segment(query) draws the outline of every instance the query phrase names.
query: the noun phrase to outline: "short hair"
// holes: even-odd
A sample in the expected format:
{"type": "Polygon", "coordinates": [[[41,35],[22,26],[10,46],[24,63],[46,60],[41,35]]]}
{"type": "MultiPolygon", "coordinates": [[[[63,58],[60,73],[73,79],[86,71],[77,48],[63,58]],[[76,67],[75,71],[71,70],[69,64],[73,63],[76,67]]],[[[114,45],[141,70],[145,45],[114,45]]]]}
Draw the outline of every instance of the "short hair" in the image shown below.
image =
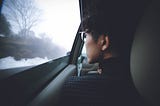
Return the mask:
{"type": "Polygon", "coordinates": [[[81,27],[82,30],[87,33],[91,33],[92,36],[95,41],[97,42],[98,38],[102,35],[108,36],[110,41],[109,46],[107,50],[113,52],[115,52],[113,46],[114,44],[112,42],[112,24],[111,19],[109,19],[110,17],[103,14],[95,14],[91,16],[88,16],[85,18],[84,19],[82,22],[81,27]]]}
{"type": "Polygon", "coordinates": [[[81,28],[82,30],[88,32],[86,33],[91,33],[93,38],[94,38],[95,41],[97,41],[98,37],[103,34],[107,35],[105,34],[110,35],[111,33],[111,28],[112,30],[111,25],[111,20],[108,19],[110,18],[105,15],[101,14],[96,14],[94,15],[85,17],[83,21],[82,20],[81,28]]]}
{"type": "Polygon", "coordinates": [[[91,33],[94,40],[97,41],[100,35],[101,36],[103,34],[108,36],[110,41],[109,50],[113,53],[115,53],[121,55],[125,55],[129,53],[130,52],[131,44],[130,36],[128,36],[128,31],[130,30],[125,30],[126,26],[123,22],[125,21],[117,18],[119,17],[115,17],[108,15],[110,14],[96,14],[94,15],[85,17],[81,24],[81,30],[86,31],[88,32],[86,33],[91,33]]]}

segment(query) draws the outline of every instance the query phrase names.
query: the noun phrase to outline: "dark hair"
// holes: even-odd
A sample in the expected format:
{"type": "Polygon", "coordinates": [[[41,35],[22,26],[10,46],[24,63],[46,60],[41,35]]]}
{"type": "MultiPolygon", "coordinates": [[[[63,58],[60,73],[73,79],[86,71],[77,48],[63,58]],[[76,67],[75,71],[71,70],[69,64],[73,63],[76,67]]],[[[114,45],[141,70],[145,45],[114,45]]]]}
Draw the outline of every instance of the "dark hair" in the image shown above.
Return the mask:
{"type": "Polygon", "coordinates": [[[110,40],[109,47],[110,48],[106,49],[113,52],[114,48],[113,50],[112,37],[112,27],[111,20],[108,18],[111,18],[103,14],[94,14],[96,15],[89,16],[83,19],[85,20],[82,21],[81,28],[82,30],[88,33],[91,33],[92,36],[95,41],[97,41],[99,37],[99,36],[103,35],[108,36],[110,40]]]}
{"type": "Polygon", "coordinates": [[[108,36],[110,41],[110,43],[109,48],[112,53],[114,52],[115,54],[124,55],[128,54],[130,52],[131,44],[130,33],[124,20],[124,19],[117,17],[110,16],[106,14],[94,14],[96,15],[89,16],[85,18],[84,19],[81,24],[81,30],[86,31],[89,33],[91,33],[94,40],[97,41],[100,35],[101,36],[103,34],[108,36]]]}
{"type": "Polygon", "coordinates": [[[106,34],[109,35],[111,34],[111,28],[112,30],[111,25],[111,20],[108,19],[110,18],[105,15],[101,14],[98,14],[94,15],[85,17],[83,21],[82,22],[81,26],[81,30],[88,32],[86,33],[91,33],[95,41],[96,40],[97,42],[98,37],[103,34],[106,35],[106,34]]]}

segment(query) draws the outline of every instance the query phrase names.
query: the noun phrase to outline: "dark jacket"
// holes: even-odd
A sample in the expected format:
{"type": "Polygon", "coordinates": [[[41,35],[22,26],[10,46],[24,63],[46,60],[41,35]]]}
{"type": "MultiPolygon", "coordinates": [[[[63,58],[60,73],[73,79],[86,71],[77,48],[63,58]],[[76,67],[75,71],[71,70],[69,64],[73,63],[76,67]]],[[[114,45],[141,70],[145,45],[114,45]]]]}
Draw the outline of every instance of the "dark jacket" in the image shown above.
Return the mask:
{"type": "Polygon", "coordinates": [[[97,74],[93,74],[81,76],[80,77],[74,76],[70,77],[66,82],[63,88],[62,97],[60,101],[62,106],[143,106],[143,102],[140,96],[136,90],[132,82],[129,71],[129,65],[123,62],[123,64],[120,59],[113,58],[111,59],[105,60],[100,63],[100,67],[103,70],[101,75],[97,74]]]}

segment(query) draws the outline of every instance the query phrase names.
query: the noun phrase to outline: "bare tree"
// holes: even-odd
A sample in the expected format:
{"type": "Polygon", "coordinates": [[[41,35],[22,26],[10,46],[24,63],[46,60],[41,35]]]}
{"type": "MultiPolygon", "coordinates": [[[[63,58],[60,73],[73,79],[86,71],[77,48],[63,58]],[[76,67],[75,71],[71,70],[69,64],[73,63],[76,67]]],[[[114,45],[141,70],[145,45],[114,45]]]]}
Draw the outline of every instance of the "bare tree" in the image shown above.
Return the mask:
{"type": "Polygon", "coordinates": [[[40,15],[40,9],[37,8],[35,4],[35,0],[5,0],[4,3],[4,13],[8,20],[11,23],[12,27],[13,30],[13,27],[17,29],[18,33],[19,32],[23,30],[24,32],[25,30],[24,35],[27,36],[27,31],[30,31],[32,27],[36,25],[39,19],[40,15]]]}
{"type": "Polygon", "coordinates": [[[2,13],[0,16],[0,34],[4,34],[6,36],[10,36],[11,31],[10,28],[10,24],[6,19],[6,18],[2,13]]]}

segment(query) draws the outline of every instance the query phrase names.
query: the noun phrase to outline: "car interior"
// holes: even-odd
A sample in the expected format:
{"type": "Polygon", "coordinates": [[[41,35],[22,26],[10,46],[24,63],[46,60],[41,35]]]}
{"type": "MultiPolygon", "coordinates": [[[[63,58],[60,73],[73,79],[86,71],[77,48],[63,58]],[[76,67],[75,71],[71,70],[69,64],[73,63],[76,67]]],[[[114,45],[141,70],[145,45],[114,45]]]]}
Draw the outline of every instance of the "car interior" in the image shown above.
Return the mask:
{"type": "MultiPolygon", "coordinates": [[[[129,40],[133,40],[130,57],[130,70],[134,84],[139,93],[147,103],[151,106],[160,106],[160,54],[159,56],[160,50],[160,13],[160,2],[157,0],[95,0],[79,0],[80,17],[82,21],[85,16],[92,14],[102,12],[117,20],[113,24],[117,27],[119,32],[122,34],[126,34],[126,36],[130,36],[129,40]]],[[[82,54],[82,50],[84,45],[83,39],[81,39],[80,26],[79,24],[71,51],[66,56],[51,60],[47,62],[40,65],[27,67],[7,69],[8,70],[0,70],[0,106],[56,106],[59,101],[62,102],[59,98],[61,95],[61,90],[64,83],[68,77],[73,76],[78,76],[85,75],[87,72],[83,72],[83,65],[82,61],[84,58],[82,54]],[[79,70],[79,64],[82,65],[79,70]]],[[[92,67],[87,74],[91,74],[96,68],[92,67]]],[[[3,5],[3,0],[0,0],[0,12],[3,5]]]]}

